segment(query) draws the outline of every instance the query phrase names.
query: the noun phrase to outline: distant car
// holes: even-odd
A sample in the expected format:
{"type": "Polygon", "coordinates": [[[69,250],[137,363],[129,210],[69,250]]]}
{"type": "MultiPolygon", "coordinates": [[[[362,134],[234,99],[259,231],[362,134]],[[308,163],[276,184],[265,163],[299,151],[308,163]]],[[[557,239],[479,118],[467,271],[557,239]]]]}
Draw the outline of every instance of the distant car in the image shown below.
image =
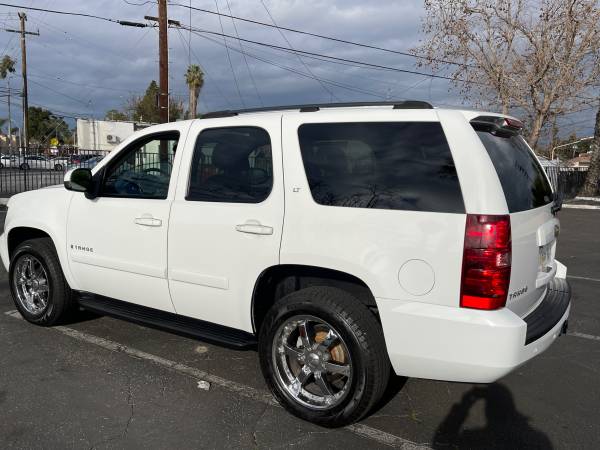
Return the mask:
{"type": "Polygon", "coordinates": [[[17,157],[14,155],[4,155],[0,156],[0,169],[5,168],[10,168],[17,167],[17,157]]]}
{"type": "Polygon", "coordinates": [[[91,169],[95,167],[103,158],[103,156],[93,156],[79,163],[77,163],[71,164],[67,166],[67,170],[69,170],[75,168],[86,168],[91,169]]]}
{"type": "Polygon", "coordinates": [[[71,162],[71,157],[69,156],[57,156],[59,157],[52,158],[51,161],[54,165],[54,170],[58,171],[62,171],[63,170],[69,166],[71,162]]]}
{"type": "Polygon", "coordinates": [[[70,157],[70,161],[71,165],[73,165],[79,167],[80,164],[92,158],[103,157],[103,155],[89,153],[91,154],[81,154],[71,155],[70,157]]]}
{"type": "Polygon", "coordinates": [[[19,162],[18,166],[20,170],[42,169],[49,170],[55,170],[53,161],[43,156],[39,155],[28,155],[23,157],[19,157],[19,162]]]}

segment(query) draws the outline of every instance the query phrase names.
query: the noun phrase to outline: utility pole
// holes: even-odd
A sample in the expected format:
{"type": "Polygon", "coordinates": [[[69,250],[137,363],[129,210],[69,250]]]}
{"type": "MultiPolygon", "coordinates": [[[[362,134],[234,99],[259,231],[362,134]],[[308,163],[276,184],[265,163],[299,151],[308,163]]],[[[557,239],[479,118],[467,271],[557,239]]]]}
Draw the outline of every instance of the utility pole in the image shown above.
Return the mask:
{"type": "Polygon", "coordinates": [[[169,20],[167,16],[167,0],[158,0],[158,17],[150,16],[144,16],[146,20],[158,22],[159,34],[159,93],[158,102],[160,118],[161,123],[169,122],[169,84],[168,41],[168,25],[181,26],[181,22],[174,20],[169,20]]]}
{"type": "Polygon", "coordinates": [[[168,61],[168,40],[167,17],[167,0],[158,0],[159,26],[159,103],[160,119],[161,123],[169,122],[169,103],[168,74],[169,70],[168,61]]]}
{"type": "Polygon", "coordinates": [[[8,120],[9,126],[8,130],[9,146],[9,154],[11,153],[12,147],[12,125],[11,104],[11,100],[10,79],[10,75],[7,79],[8,96],[7,101],[8,99],[8,120]]]}
{"type": "Polygon", "coordinates": [[[27,149],[29,145],[28,126],[29,121],[28,112],[28,99],[27,76],[26,38],[26,35],[40,36],[40,32],[29,32],[25,30],[25,24],[27,17],[25,13],[21,12],[17,14],[20,20],[20,30],[4,29],[4,31],[18,33],[21,35],[21,43],[22,61],[21,61],[23,81],[22,97],[23,99],[22,103],[23,107],[23,126],[22,128],[23,138],[21,142],[21,147],[27,149]]]}

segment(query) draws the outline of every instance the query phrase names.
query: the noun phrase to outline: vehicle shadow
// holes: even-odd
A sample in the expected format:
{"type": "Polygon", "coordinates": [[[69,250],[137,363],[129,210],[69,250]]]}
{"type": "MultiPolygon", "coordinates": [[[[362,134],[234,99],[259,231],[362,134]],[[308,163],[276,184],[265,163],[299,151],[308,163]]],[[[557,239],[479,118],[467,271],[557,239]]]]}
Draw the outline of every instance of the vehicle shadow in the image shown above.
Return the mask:
{"type": "Polygon", "coordinates": [[[529,418],[517,411],[512,394],[504,385],[495,383],[490,385],[474,387],[464,394],[460,402],[453,405],[448,415],[438,427],[433,438],[433,449],[439,449],[458,448],[463,449],[482,448],[539,449],[551,449],[552,445],[548,437],[543,433],[533,428],[529,423],[529,418]],[[465,428],[465,423],[471,409],[480,399],[485,402],[486,425],[482,428],[465,428]]]}
{"type": "Polygon", "coordinates": [[[390,369],[390,377],[385,391],[381,398],[369,412],[368,416],[374,415],[396,397],[396,396],[404,386],[408,380],[406,377],[398,376],[390,369]]]}

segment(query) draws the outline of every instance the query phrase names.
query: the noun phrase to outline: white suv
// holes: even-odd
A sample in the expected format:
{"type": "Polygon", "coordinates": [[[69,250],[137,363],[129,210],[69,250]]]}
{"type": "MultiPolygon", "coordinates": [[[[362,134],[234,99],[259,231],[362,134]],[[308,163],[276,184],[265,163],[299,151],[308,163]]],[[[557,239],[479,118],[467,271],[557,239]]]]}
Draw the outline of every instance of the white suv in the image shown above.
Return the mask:
{"type": "Polygon", "coordinates": [[[28,321],[41,325],[55,325],[75,305],[98,312],[158,326],[237,347],[257,345],[262,369],[270,389],[284,408],[305,419],[330,427],[360,420],[383,395],[392,369],[395,375],[477,383],[491,383],[545,350],[566,327],[571,302],[565,267],[554,259],[559,223],[555,216],[558,206],[550,184],[534,154],[520,135],[521,122],[496,114],[434,108],[423,102],[398,102],[394,104],[323,105],[209,114],[204,119],[158,125],[137,132],[93,169],[70,170],[62,185],[12,196],[0,245],[16,306],[28,321]]]}

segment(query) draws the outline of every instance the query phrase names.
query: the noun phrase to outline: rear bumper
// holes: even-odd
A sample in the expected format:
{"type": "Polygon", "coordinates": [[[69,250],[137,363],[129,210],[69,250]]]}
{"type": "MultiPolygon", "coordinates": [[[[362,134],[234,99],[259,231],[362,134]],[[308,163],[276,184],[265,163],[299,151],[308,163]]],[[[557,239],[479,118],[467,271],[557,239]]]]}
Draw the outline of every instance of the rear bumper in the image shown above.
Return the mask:
{"type": "Polygon", "coordinates": [[[568,318],[570,310],[570,290],[565,280],[555,279],[550,284],[545,298],[536,309],[523,320],[507,308],[495,311],[484,311],[410,302],[400,303],[394,300],[377,299],[389,356],[395,372],[399,375],[413,377],[464,382],[487,383],[495,381],[547,349],[561,333],[562,327],[568,318]]]}

